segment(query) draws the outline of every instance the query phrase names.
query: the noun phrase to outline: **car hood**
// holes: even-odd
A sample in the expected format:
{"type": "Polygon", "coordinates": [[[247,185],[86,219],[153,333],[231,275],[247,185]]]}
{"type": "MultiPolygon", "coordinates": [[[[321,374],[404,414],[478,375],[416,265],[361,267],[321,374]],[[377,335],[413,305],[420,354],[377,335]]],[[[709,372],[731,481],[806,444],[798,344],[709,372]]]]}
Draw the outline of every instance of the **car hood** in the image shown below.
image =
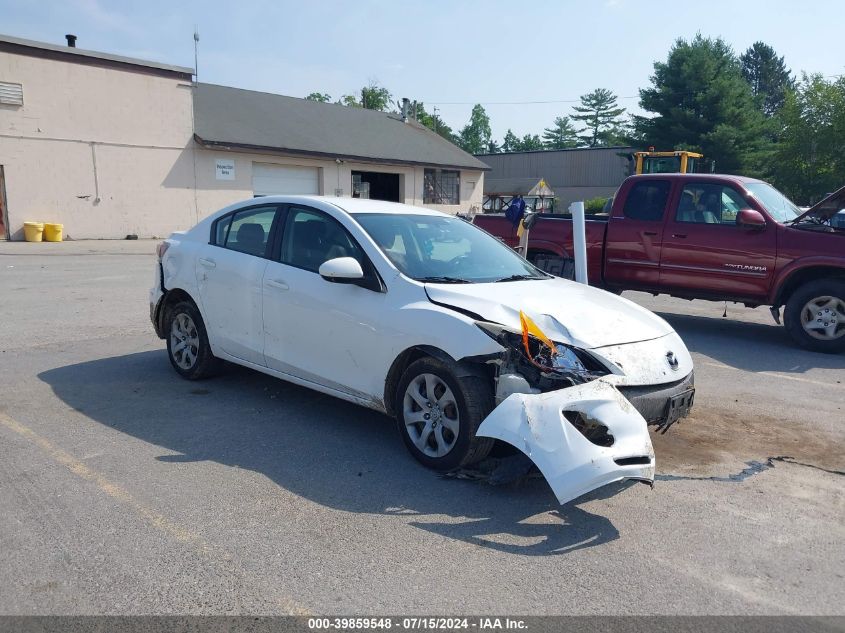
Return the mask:
{"type": "Polygon", "coordinates": [[[796,223],[810,216],[815,216],[822,220],[827,220],[844,208],[845,208],[845,186],[829,195],[808,209],[802,214],[791,222],[796,223]]]}
{"type": "Polygon", "coordinates": [[[658,338],[674,332],[669,324],[651,312],[626,299],[586,285],[558,278],[550,279],[478,284],[425,284],[428,298],[435,303],[479,316],[483,319],[518,330],[521,326],[519,312],[523,311],[531,317],[544,332],[554,340],[587,349],[638,342],[658,338]]]}

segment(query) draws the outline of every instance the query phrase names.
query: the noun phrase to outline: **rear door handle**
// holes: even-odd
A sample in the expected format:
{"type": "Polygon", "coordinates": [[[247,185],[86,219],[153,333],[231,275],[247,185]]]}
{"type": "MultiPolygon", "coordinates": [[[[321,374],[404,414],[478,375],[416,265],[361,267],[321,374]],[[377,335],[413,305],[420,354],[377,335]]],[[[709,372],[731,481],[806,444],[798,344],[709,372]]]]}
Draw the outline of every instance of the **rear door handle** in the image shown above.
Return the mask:
{"type": "Polygon", "coordinates": [[[687,238],[687,235],[685,234],[672,234],[672,237],[676,238],[685,239],[687,238]]]}
{"type": "Polygon", "coordinates": [[[204,258],[199,258],[199,260],[198,260],[200,264],[207,268],[215,268],[217,263],[213,260],[204,258]]]}
{"type": "Polygon", "coordinates": [[[266,285],[280,290],[288,290],[289,288],[288,284],[281,280],[270,279],[266,281],[266,285]]]}
{"type": "Polygon", "coordinates": [[[643,234],[645,236],[657,236],[658,234],[657,232],[651,231],[644,231],[643,234]]]}

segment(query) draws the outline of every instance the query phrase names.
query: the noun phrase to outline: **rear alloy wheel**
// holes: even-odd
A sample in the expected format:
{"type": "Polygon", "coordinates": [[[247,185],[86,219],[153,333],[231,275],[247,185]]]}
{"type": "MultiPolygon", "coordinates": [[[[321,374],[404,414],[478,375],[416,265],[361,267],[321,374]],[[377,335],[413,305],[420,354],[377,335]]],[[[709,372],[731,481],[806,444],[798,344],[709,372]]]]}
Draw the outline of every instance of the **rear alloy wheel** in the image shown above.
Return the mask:
{"type": "Polygon", "coordinates": [[[213,356],[208,340],[204,324],[197,308],[191,303],[187,301],[182,301],[169,308],[167,318],[167,349],[171,364],[180,375],[191,380],[201,379],[213,375],[219,368],[221,361],[213,356]]]}
{"type": "Polygon", "coordinates": [[[803,347],[817,352],[834,353],[845,350],[845,281],[837,280],[819,280],[800,287],[788,300],[784,314],[784,323],[791,336],[803,347]]]}
{"type": "Polygon", "coordinates": [[[493,445],[493,439],[476,437],[477,428],[492,408],[492,389],[485,379],[475,376],[466,376],[458,378],[448,365],[432,358],[423,358],[412,363],[404,373],[397,390],[396,399],[397,422],[405,444],[416,459],[428,467],[443,471],[479,461],[488,455],[493,445]]]}

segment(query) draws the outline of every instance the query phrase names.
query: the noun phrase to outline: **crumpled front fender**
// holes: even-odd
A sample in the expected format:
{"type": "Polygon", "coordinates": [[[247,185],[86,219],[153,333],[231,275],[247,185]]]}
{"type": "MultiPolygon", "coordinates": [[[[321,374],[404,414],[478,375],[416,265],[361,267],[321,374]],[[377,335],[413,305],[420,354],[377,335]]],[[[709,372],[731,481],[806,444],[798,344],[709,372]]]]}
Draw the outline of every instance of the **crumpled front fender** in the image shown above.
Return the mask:
{"type": "Polygon", "coordinates": [[[511,394],[487,416],[478,429],[477,435],[493,438],[507,442],[525,453],[541,471],[560,503],[564,504],[586,493],[613,482],[630,479],[653,483],[655,468],[654,452],[645,420],[612,384],[612,379],[600,378],[584,384],[541,394],[511,394]],[[607,427],[614,440],[611,446],[599,446],[587,439],[564,415],[564,411],[578,412],[589,419],[595,420],[607,427]]]}

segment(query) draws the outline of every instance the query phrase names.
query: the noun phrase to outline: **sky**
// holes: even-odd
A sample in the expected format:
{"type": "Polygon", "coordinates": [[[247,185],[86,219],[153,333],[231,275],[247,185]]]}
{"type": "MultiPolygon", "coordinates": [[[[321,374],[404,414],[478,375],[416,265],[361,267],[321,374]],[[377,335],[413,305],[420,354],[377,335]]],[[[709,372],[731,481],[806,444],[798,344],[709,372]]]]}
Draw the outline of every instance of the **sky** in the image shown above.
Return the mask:
{"type": "Polygon", "coordinates": [[[518,135],[541,133],[557,116],[570,114],[580,95],[601,87],[617,93],[620,105],[638,113],[638,89],[648,86],[654,62],[665,59],[674,40],[701,34],[725,39],[739,54],[759,39],[772,46],[796,74],[803,71],[835,76],[845,73],[845,58],[840,40],[845,11],[843,0],[792,1],[714,0],[703,2],[645,0],[509,0],[244,0],[216,1],[0,0],[0,33],[64,45],[66,32],[78,35],[78,47],[194,68],[194,28],[199,29],[198,81],[302,97],[312,92],[326,92],[336,99],[374,81],[388,88],[396,100],[406,97],[424,102],[428,112],[436,105],[444,121],[457,131],[467,122],[473,104],[482,103],[489,114],[494,138],[500,141],[509,127],[518,135]]]}

